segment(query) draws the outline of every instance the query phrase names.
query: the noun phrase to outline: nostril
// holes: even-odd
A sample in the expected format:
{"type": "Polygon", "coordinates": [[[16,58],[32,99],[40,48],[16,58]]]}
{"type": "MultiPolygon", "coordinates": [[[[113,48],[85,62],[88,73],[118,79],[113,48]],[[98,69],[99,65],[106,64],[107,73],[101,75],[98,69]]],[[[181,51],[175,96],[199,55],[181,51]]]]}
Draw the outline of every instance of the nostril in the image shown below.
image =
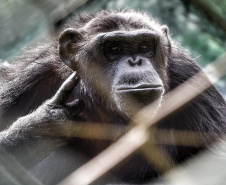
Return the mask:
{"type": "Polygon", "coordinates": [[[136,65],[135,61],[134,61],[131,59],[128,60],[128,61],[130,65],[131,66],[135,66],[136,65]]]}
{"type": "Polygon", "coordinates": [[[142,59],[139,59],[137,63],[138,66],[141,66],[142,64],[142,59]]]}
{"type": "Polygon", "coordinates": [[[136,66],[134,65],[141,66],[143,62],[144,61],[140,58],[131,59],[133,58],[131,58],[127,60],[129,61],[127,62],[131,65],[129,66],[136,66]]]}

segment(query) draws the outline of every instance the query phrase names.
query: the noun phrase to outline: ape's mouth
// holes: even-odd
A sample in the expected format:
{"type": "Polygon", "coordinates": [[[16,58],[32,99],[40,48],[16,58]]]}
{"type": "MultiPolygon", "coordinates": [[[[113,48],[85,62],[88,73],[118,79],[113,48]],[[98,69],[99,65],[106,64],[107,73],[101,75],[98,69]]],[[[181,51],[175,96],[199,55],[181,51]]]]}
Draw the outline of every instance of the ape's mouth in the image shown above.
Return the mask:
{"type": "Polygon", "coordinates": [[[150,91],[155,90],[153,91],[158,90],[163,90],[163,86],[159,84],[140,84],[142,85],[124,86],[118,86],[120,87],[116,88],[116,91],[121,92],[128,92],[143,91],[150,91]]]}
{"type": "Polygon", "coordinates": [[[116,94],[122,102],[126,102],[130,104],[131,101],[132,103],[135,99],[136,104],[137,103],[142,107],[147,105],[151,103],[155,100],[159,99],[163,95],[164,91],[163,85],[161,84],[137,84],[133,85],[129,84],[124,84],[117,87],[115,92],[116,94]]]}

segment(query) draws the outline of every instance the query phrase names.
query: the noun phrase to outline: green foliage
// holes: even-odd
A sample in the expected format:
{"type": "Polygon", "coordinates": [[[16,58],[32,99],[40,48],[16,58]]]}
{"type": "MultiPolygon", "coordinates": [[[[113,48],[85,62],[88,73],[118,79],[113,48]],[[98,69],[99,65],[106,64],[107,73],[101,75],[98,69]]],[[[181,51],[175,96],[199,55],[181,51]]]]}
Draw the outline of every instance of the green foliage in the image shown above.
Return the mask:
{"type": "Polygon", "coordinates": [[[226,1],[224,0],[205,0],[210,4],[212,5],[210,6],[213,6],[217,12],[217,14],[218,12],[221,16],[226,17],[226,1]]]}
{"type": "Polygon", "coordinates": [[[23,0],[1,0],[0,7],[0,59],[4,60],[9,58],[15,56],[21,48],[25,47],[28,43],[32,41],[32,39],[42,32],[46,26],[46,19],[41,10],[40,10],[31,3],[27,3],[23,0]]]}
{"type": "Polygon", "coordinates": [[[183,39],[182,44],[187,46],[189,49],[189,50],[193,52],[193,54],[200,55],[199,61],[200,61],[202,66],[204,66],[210,62],[208,61],[212,61],[214,60],[221,55],[224,51],[223,47],[221,47],[222,42],[218,39],[207,33],[203,34],[197,31],[196,32],[192,31],[190,31],[185,33],[183,39]],[[195,51],[194,49],[195,47],[195,51]]]}

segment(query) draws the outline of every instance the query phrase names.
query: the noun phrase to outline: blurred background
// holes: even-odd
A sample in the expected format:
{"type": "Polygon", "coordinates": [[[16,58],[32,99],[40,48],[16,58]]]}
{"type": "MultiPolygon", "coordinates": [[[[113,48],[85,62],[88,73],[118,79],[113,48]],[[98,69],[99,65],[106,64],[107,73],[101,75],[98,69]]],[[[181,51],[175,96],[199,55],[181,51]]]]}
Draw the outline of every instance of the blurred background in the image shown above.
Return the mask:
{"type": "MultiPolygon", "coordinates": [[[[197,58],[197,62],[203,67],[217,58],[225,51],[226,43],[226,0],[169,0],[110,0],[64,0],[66,1],[57,0],[0,0],[0,59],[3,61],[8,61],[20,53],[22,48],[31,46],[38,42],[48,41],[48,39],[60,30],[61,26],[72,16],[81,13],[89,11],[97,11],[101,9],[120,9],[128,7],[138,10],[147,12],[163,24],[167,24],[170,29],[171,36],[190,52],[193,58],[197,58]]],[[[217,83],[216,85],[226,99],[226,77],[217,83]]]]}

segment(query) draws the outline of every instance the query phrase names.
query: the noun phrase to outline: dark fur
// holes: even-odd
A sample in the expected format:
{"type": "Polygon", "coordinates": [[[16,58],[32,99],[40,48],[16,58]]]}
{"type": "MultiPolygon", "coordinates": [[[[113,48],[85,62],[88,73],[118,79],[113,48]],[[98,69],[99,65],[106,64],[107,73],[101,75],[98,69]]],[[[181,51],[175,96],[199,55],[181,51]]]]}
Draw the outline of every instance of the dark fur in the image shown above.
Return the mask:
{"type": "MultiPolygon", "coordinates": [[[[25,116],[38,107],[46,100],[52,97],[65,79],[72,73],[72,70],[63,64],[60,59],[58,53],[58,43],[51,43],[48,45],[42,45],[31,50],[27,50],[19,57],[15,59],[15,63],[9,66],[1,66],[1,74],[3,83],[0,89],[0,116],[1,130],[5,129],[20,117],[25,116]]],[[[226,117],[226,105],[224,100],[215,87],[211,86],[206,91],[174,113],[163,120],[159,124],[160,128],[198,131],[199,133],[206,132],[212,134],[217,138],[226,131],[225,123],[226,117]]],[[[80,165],[79,162],[82,158],[79,153],[85,154],[87,158],[91,158],[105,148],[109,143],[102,141],[77,140],[72,142],[65,147],[59,148],[62,144],[54,146],[46,145],[48,152],[55,150],[45,159],[38,165],[31,170],[35,174],[47,184],[54,184],[63,178],[80,165]]],[[[126,20],[118,15],[116,11],[104,11],[94,14],[84,14],[69,22],[67,27],[72,27],[76,29],[80,29],[83,34],[88,34],[87,40],[91,39],[96,33],[118,30],[120,25],[127,24],[136,29],[143,28],[151,29],[154,27],[160,27],[160,25],[143,13],[137,15],[141,15],[151,23],[148,25],[136,16],[126,20]],[[88,27],[84,28],[88,22],[88,27]]],[[[164,55],[168,57],[167,76],[163,77],[169,91],[181,84],[201,70],[189,56],[183,48],[169,38],[171,45],[165,45],[169,48],[169,52],[164,55]]],[[[157,170],[139,154],[135,154],[130,158],[116,168],[114,173],[124,181],[138,183],[145,182],[160,174],[157,170]]],[[[89,115],[89,120],[93,121],[110,122],[114,123],[123,122],[127,119],[116,117],[117,113],[115,114],[106,110],[106,106],[99,102],[93,101],[92,97],[84,96],[83,98],[89,109],[86,109],[84,115],[89,115]]],[[[188,147],[164,146],[164,149],[169,152],[177,164],[191,157],[199,151],[200,147],[188,147]]],[[[127,13],[136,14],[131,10],[123,10],[122,13],[127,13]]],[[[22,151],[20,144],[14,144],[15,147],[22,151]]],[[[17,140],[12,138],[11,142],[17,143],[17,140]]],[[[92,52],[89,56],[83,56],[88,58],[92,58],[92,52]]],[[[91,87],[85,87],[91,91],[96,89],[89,89],[91,87]]],[[[25,141],[27,140],[29,148],[29,136],[25,141]]],[[[41,139],[41,143],[46,142],[41,139]]]]}

